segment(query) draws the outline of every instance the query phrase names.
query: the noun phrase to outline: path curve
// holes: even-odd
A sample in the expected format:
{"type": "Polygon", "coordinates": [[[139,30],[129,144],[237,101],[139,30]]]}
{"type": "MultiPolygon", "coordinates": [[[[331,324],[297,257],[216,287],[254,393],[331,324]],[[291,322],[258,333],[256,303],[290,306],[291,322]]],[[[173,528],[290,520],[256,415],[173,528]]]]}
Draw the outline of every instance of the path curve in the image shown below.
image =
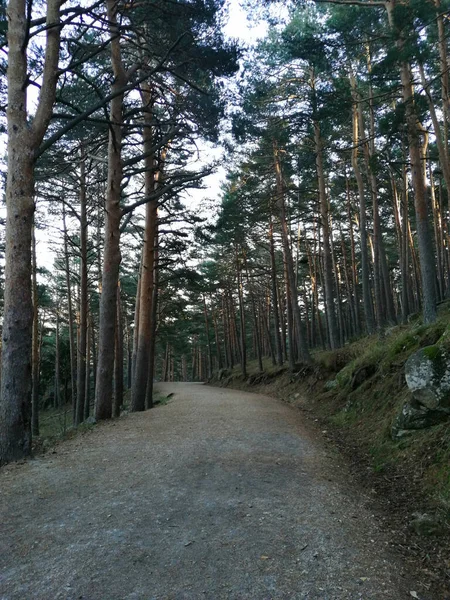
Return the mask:
{"type": "Polygon", "coordinates": [[[394,554],[367,506],[367,497],[347,481],[345,467],[320,441],[315,441],[295,409],[266,396],[193,384],[161,384],[160,390],[176,393],[169,404],[107,424],[58,446],[55,453],[3,469],[0,473],[0,596],[1,600],[237,600],[250,599],[391,600],[412,599],[411,590],[426,598],[408,577],[400,559],[394,554]]]}

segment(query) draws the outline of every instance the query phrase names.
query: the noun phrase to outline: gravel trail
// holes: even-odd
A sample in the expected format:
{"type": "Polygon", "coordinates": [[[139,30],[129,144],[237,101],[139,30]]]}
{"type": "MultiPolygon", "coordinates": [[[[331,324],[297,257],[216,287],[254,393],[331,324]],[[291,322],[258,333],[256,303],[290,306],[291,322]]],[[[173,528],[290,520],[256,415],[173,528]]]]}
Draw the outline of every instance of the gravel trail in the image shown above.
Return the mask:
{"type": "Polygon", "coordinates": [[[298,411],[278,401],[261,395],[194,384],[160,384],[158,389],[175,394],[168,404],[145,413],[134,414],[96,428],[91,434],[79,436],[58,446],[55,453],[0,470],[0,599],[5,600],[238,600],[242,599],[411,600],[414,591],[421,600],[431,600],[413,580],[383,534],[363,492],[349,480],[341,458],[313,437],[298,411]]]}

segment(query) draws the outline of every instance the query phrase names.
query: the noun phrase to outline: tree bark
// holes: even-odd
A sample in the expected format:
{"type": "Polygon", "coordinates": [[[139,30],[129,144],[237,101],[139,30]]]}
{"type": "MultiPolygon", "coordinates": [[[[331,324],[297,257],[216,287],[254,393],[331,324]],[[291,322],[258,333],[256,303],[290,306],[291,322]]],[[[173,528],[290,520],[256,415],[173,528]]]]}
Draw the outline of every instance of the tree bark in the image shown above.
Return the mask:
{"type": "Polygon", "coordinates": [[[39,373],[40,369],[39,360],[40,356],[39,329],[38,299],[37,278],[36,242],[35,229],[33,226],[32,235],[32,282],[33,304],[33,319],[32,342],[32,436],[39,436],[39,373]]]}
{"type": "Polygon", "coordinates": [[[355,81],[352,74],[350,79],[351,83],[354,103],[353,108],[353,139],[352,166],[357,184],[360,213],[359,223],[360,231],[361,255],[361,274],[363,293],[364,314],[367,332],[371,335],[375,329],[370,285],[369,262],[367,242],[366,209],[366,201],[364,184],[358,161],[358,147],[360,139],[357,104],[358,100],[355,81]]]}
{"type": "Polygon", "coordinates": [[[0,465],[20,458],[31,453],[31,401],[32,379],[31,359],[32,341],[32,320],[31,243],[34,207],[34,171],[35,155],[49,124],[54,102],[57,79],[60,39],[60,4],[58,0],[47,1],[45,58],[42,82],[36,113],[32,123],[28,122],[26,95],[28,84],[27,46],[29,38],[26,0],[9,0],[7,8],[8,27],[7,31],[8,47],[7,81],[8,86],[7,115],[8,144],[7,148],[8,164],[6,188],[6,230],[4,315],[2,339],[2,370],[0,412],[0,465]]]}
{"type": "Polygon", "coordinates": [[[241,368],[244,379],[247,377],[247,359],[246,336],[246,327],[244,307],[242,274],[240,264],[237,247],[236,250],[236,270],[237,284],[239,307],[240,335],[240,350],[241,368]]]}
{"type": "Polygon", "coordinates": [[[323,160],[323,143],[321,137],[320,125],[318,121],[313,120],[316,163],[316,167],[319,195],[320,213],[323,236],[324,274],[325,308],[327,315],[327,319],[329,330],[329,336],[331,349],[336,349],[340,345],[336,320],[335,303],[335,292],[333,282],[333,270],[330,234],[328,201],[325,184],[325,176],[323,160]]]}
{"type": "Polygon", "coordinates": [[[205,326],[205,333],[207,345],[208,361],[208,380],[212,377],[213,366],[212,361],[212,353],[210,337],[210,332],[209,321],[205,296],[203,296],[203,307],[205,326]]]}
{"type": "Polygon", "coordinates": [[[158,321],[159,286],[159,270],[158,227],[158,218],[156,221],[155,244],[154,271],[154,282],[152,302],[151,328],[151,332],[148,367],[148,375],[146,397],[145,401],[146,409],[152,408],[154,404],[153,399],[154,374],[155,370],[156,350],[156,341],[158,321]]]}
{"type": "Polygon", "coordinates": [[[86,169],[84,151],[82,148],[82,153],[80,165],[80,188],[79,192],[80,210],[80,297],[79,302],[80,310],[79,333],[79,339],[77,357],[77,390],[76,411],[75,426],[79,425],[84,419],[86,395],[86,362],[87,340],[88,293],[88,276],[87,253],[87,212],[86,189],[86,169]]]}
{"type": "Polygon", "coordinates": [[[123,369],[124,358],[123,347],[123,330],[122,307],[120,293],[120,284],[117,287],[117,307],[115,343],[115,361],[114,366],[115,370],[114,383],[114,396],[113,415],[115,418],[120,417],[120,412],[123,405],[124,382],[123,369]]]}
{"type": "Polygon", "coordinates": [[[303,325],[295,286],[295,276],[294,267],[291,249],[289,241],[289,234],[286,216],[285,204],[281,166],[279,160],[277,145],[274,142],[274,163],[277,186],[277,203],[281,227],[282,241],[283,249],[288,285],[287,290],[290,294],[290,304],[294,323],[297,330],[297,336],[299,347],[299,357],[306,362],[311,362],[311,358],[309,352],[303,329],[303,325]]]}
{"type": "Polygon", "coordinates": [[[65,274],[67,294],[68,310],[69,332],[70,369],[72,412],[73,421],[75,424],[76,406],[76,383],[77,379],[76,358],[76,352],[74,334],[74,325],[71,278],[70,273],[70,267],[68,243],[68,234],[66,220],[65,204],[63,202],[63,220],[64,242],[64,254],[65,274]]]}
{"type": "MultiPolygon", "coordinates": [[[[435,264],[432,239],[429,223],[428,208],[424,170],[422,163],[421,142],[422,129],[419,123],[414,100],[413,79],[410,62],[402,60],[400,67],[400,74],[403,100],[405,107],[406,121],[411,169],[411,178],[414,191],[414,201],[421,273],[423,308],[424,323],[431,323],[435,321],[437,316],[435,284],[436,284],[435,264]]],[[[405,41],[403,32],[395,17],[395,10],[398,0],[392,0],[385,4],[391,29],[395,37],[396,46],[401,56],[404,54],[405,41]]]]}
{"type": "Polygon", "coordinates": [[[113,379],[117,300],[117,288],[121,258],[120,245],[120,222],[122,214],[120,205],[121,187],[123,173],[122,152],[122,130],[123,92],[119,93],[124,87],[127,80],[122,61],[119,28],[117,24],[117,3],[113,0],[107,0],[106,4],[111,38],[111,59],[114,76],[114,80],[111,87],[111,92],[118,94],[111,100],[108,151],[108,166],[107,187],[105,211],[105,241],[102,274],[102,289],[100,301],[99,335],[95,416],[97,420],[109,419],[112,415],[113,379]]]}
{"type": "Polygon", "coordinates": [[[270,255],[271,277],[271,290],[273,310],[273,316],[274,332],[276,352],[277,364],[281,366],[283,365],[283,361],[282,342],[281,338],[277,288],[277,275],[275,255],[275,247],[273,233],[273,224],[272,217],[271,215],[269,225],[269,249],[270,255]]]}

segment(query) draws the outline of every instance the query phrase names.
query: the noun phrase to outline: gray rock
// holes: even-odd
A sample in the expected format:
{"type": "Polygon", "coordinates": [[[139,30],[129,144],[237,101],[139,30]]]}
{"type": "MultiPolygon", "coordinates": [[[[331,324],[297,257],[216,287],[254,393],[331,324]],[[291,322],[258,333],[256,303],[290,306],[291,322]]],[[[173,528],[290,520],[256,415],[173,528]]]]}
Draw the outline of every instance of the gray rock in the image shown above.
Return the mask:
{"type": "Polygon", "coordinates": [[[93,416],[90,416],[83,422],[86,424],[90,425],[94,425],[98,422],[96,420],[93,416]]]}
{"type": "Polygon", "coordinates": [[[411,355],[408,359],[405,365],[405,372],[406,382],[414,398],[422,405],[432,410],[437,409],[450,409],[450,357],[446,351],[438,346],[434,345],[423,348],[411,355]]]}
{"type": "Polygon", "coordinates": [[[407,435],[413,431],[430,427],[439,423],[447,419],[449,415],[446,411],[438,410],[431,410],[424,406],[413,400],[404,404],[400,413],[395,420],[392,430],[392,438],[398,439],[407,435]]]}
{"type": "Polygon", "coordinates": [[[411,399],[405,403],[395,421],[392,430],[392,437],[397,438],[402,437],[412,430],[423,429],[437,424],[449,418],[450,414],[450,356],[446,350],[438,345],[423,348],[411,355],[405,363],[405,374],[406,382],[411,393],[411,399]]]}

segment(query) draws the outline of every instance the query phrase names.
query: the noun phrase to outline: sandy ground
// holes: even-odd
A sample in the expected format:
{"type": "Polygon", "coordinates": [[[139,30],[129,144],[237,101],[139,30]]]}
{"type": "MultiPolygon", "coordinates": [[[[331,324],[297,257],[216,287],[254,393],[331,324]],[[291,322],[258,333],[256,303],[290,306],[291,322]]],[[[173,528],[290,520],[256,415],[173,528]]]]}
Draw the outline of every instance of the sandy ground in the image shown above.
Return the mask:
{"type": "Polygon", "coordinates": [[[160,390],[176,393],[168,404],[145,413],[130,415],[58,446],[56,452],[19,465],[12,465],[0,471],[0,599],[5,600],[77,600],[250,599],[393,600],[410,599],[431,600],[394,553],[369,508],[365,494],[349,481],[342,460],[312,436],[298,411],[280,402],[260,395],[193,384],[162,384],[160,390]]]}

